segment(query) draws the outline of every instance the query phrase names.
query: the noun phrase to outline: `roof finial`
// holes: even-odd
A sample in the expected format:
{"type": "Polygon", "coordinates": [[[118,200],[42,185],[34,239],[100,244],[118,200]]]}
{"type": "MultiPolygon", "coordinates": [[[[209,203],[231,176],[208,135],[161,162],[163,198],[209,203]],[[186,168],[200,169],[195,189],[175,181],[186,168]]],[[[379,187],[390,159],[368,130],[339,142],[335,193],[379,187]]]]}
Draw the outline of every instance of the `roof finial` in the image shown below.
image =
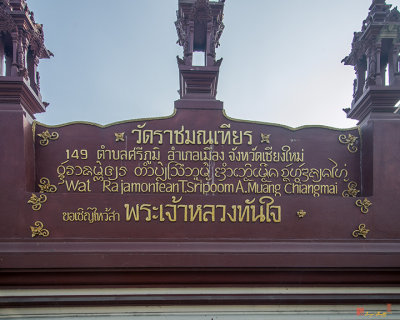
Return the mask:
{"type": "Polygon", "coordinates": [[[181,99],[215,99],[218,80],[219,69],[222,59],[216,61],[216,49],[219,45],[219,40],[224,29],[223,18],[224,1],[194,0],[179,0],[179,8],[177,12],[177,20],[175,23],[178,35],[178,39],[177,43],[183,47],[183,58],[178,58],[178,65],[180,73],[180,93],[181,99]],[[193,52],[201,52],[204,56],[204,63],[200,66],[193,66],[193,52]]]}

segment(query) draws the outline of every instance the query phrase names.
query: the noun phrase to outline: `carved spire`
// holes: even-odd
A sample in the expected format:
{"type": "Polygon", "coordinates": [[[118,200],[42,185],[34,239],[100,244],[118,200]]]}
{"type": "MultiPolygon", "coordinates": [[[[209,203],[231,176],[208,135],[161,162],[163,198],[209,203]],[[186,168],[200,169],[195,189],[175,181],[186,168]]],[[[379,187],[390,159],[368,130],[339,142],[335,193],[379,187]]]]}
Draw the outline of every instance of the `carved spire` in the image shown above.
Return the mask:
{"type": "Polygon", "coordinates": [[[373,0],[373,1],[369,9],[370,11],[367,19],[370,18],[371,23],[379,22],[383,22],[390,11],[391,5],[386,4],[386,0],[373,0]]]}
{"type": "MultiPolygon", "coordinates": [[[[362,27],[360,32],[355,32],[353,39],[351,53],[341,61],[346,65],[353,65],[357,76],[354,85],[352,106],[347,115],[351,118],[361,120],[370,110],[372,106],[365,107],[366,95],[377,90],[386,90],[391,87],[393,95],[391,100],[395,100],[393,106],[399,98],[394,92],[400,89],[399,55],[400,51],[400,14],[397,8],[391,9],[391,5],[386,4],[386,0],[373,0],[367,17],[363,22],[362,27]]],[[[388,106],[387,96],[384,104],[386,104],[386,112],[392,112],[392,106],[388,106]]],[[[368,103],[372,103],[370,98],[368,103]]],[[[373,103],[380,103],[376,101],[373,103]]]]}
{"type": "Polygon", "coordinates": [[[215,99],[217,86],[219,69],[222,59],[216,62],[216,49],[219,45],[219,40],[224,29],[223,18],[224,0],[210,2],[209,0],[179,0],[179,7],[177,13],[177,20],[175,23],[178,35],[178,39],[177,43],[183,47],[183,59],[177,57],[180,74],[180,98],[215,99]],[[203,52],[204,56],[204,66],[193,66],[193,52],[203,52]]]}
{"type": "Polygon", "coordinates": [[[219,45],[219,39],[225,26],[222,22],[223,16],[224,1],[212,2],[210,4],[209,0],[179,0],[179,9],[177,12],[177,20],[175,23],[178,35],[178,43],[184,48],[184,62],[187,66],[192,64],[192,56],[194,51],[205,52],[205,65],[212,65],[215,61],[215,50],[219,45]]]}
{"type": "MultiPolygon", "coordinates": [[[[43,25],[36,23],[33,12],[29,10],[28,6],[25,0],[0,0],[0,79],[7,80],[7,77],[20,77],[29,85],[37,97],[39,105],[43,105],[41,101],[39,79],[40,77],[37,69],[40,59],[46,58],[50,58],[53,54],[45,47],[43,25]]],[[[44,108],[40,107],[31,113],[43,112],[44,108]]]]}

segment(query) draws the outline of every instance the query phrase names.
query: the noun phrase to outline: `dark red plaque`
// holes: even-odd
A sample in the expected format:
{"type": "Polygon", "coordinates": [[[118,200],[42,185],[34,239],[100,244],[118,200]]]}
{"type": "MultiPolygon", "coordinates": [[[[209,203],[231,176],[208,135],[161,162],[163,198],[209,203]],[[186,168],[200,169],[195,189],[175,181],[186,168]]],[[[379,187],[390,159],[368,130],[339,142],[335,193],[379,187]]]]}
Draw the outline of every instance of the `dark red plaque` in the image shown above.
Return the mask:
{"type": "MultiPolygon", "coordinates": [[[[347,130],[338,130],[327,128],[307,127],[296,130],[280,126],[231,120],[218,110],[202,110],[180,109],[172,117],[165,119],[150,119],[121,123],[105,127],[80,123],[51,127],[35,123],[36,187],[30,204],[24,204],[29,214],[23,216],[32,226],[38,218],[51,233],[49,239],[72,240],[76,238],[89,240],[112,239],[131,241],[222,241],[310,240],[351,239],[354,228],[367,219],[362,211],[369,211],[368,205],[357,207],[356,200],[362,199],[360,180],[360,136],[358,128],[347,130]]],[[[387,233],[379,235],[375,233],[374,238],[387,237],[387,233]]],[[[27,229],[26,236],[32,237],[27,229]]]]}

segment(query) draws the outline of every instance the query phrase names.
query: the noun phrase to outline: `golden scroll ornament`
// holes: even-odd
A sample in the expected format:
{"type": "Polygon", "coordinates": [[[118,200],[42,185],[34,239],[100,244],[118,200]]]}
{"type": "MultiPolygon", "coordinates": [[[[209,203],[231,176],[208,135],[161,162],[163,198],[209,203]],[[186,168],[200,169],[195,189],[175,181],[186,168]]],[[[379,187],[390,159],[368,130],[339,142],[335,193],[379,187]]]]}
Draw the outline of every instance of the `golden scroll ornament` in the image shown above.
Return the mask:
{"type": "Polygon", "coordinates": [[[42,178],[41,178],[38,185],[40,189],[40,193],[53,193],[57,191],[57,187],[55,185],[51,185],[50,181],[48,178],[44,177],[42,178]]]}
{"type": "Polygon", "coordinates": [[[353,181],[350,181],[348,185],[348,189],[343,191],[342,194],[343,197],[356,197],[360,190],[356,189],[357,185],[357,183],[353,181]]]}
{"type": "Polygon", "coordinates": [[[39,211],[41,209],[43,202],[44,204],[47,200],[47,196],[41,193],[39,197],[33,193],[32,194],[30,198],[27,203],[32,205],[32,209],[35,211],[39,211]]]}
{"type": "Polygon", "coordinates": [[[358,141],[358,137],[351,135],[353,134],[348,134],[347,138],[345,134],[339,136],[339,142],[347,145],[347,148],[349,152],[354,153],[358,151],[357,143],[358,141]]]}
{"type": "Polygon", "coordinates": [[[373,203],[366,198],[362,201],[360,199],[355,202],[356,206],[360,208],[361,212],[365,214],[368,213],[369,209],[368,209],[372,204],[373,203]]]}
{"type": "Polygon", "coordinates": [[[59,134],[56,132],[54,132],[50,133],[49,130],[47,130],[40,133],[38,135],[41,139],[39,142],[41,146],[46,146],[48,145],[50,140],[56,140],[59,138],[59,134]]]}
{"type": "Polygon", "coordinates": [[[45,230],[43,223],[40,221],[36,221],[35,224],[35,226],[30,226],[30,227],[32,234],[32,238],[38,236],[44,237],[48,237],[50,233],[49,232],[46,228],[45,230]]]}
{"type": "Polygon", "coordinates": [[[364,238],[366,238],[368,233],[371,230],[367,229],[365,224],[360,224],[358,227],[358,229],[354,230],[352,234],[354,238],[356,238],[360,236],[364,238]]]}

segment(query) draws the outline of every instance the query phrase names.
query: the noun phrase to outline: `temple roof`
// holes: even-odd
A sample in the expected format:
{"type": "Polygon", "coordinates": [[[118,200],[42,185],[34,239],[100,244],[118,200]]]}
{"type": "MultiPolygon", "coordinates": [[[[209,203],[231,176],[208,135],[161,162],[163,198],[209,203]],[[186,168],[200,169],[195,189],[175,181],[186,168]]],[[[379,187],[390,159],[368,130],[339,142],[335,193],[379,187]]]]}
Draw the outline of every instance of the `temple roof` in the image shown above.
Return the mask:
{"type": "Polygon", "coordinates": [[[342,60],[346,65],[351,65],[355,66],[363,56],[367,50],[373,43],[378,42],[382,39],[395,39],[400,41],[400,13],[396,7],[391,9],[392,6],[387,4],[385,0],[373,0],[366,18],[362,24],[361,31],[354,32],[351,53],[342,60]]]}

